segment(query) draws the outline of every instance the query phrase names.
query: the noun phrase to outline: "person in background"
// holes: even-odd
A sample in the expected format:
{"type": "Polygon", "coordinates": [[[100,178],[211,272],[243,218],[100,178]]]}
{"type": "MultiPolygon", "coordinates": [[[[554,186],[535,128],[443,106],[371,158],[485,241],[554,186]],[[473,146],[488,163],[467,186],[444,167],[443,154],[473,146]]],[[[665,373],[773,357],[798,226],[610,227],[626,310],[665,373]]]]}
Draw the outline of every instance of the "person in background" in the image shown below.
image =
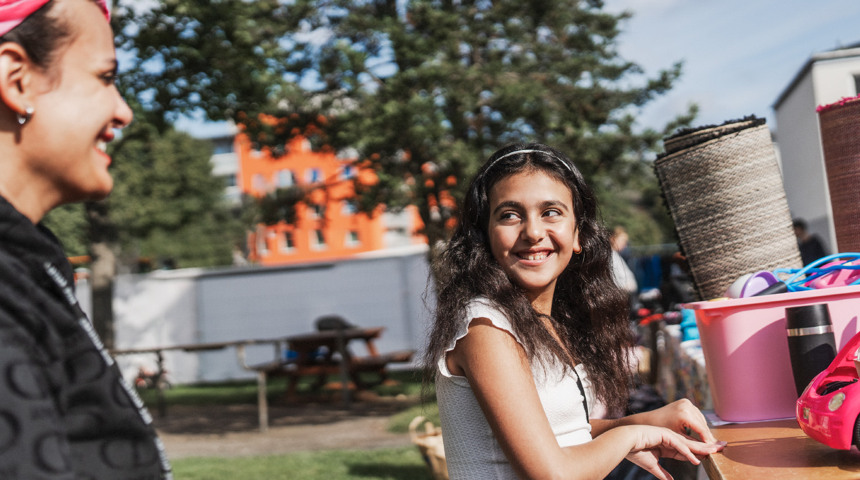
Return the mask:
{"type": "Polygon", "coordinates": [[[617,251],[627,264],[629,268],[633,268],[632,262],[633,260],[631,248],[629,246],[629,236],[626,230],[623,226],[617,225],[612,230],[611,235],[611,239],[613,250],[617,251]]]}
{"type": "Polygon", "coordinates": [[[633,341],[629,328],[626,295],[612,280],[610,236],[598,221],[596,199],[571,160],[558,151],[542,144],[510,145],[491,155],[469,186],[454,235],[433,265],[437,303],[425,359],[434,375],[448,472],[451,480],[541,478],[602,479],[625,458],[664,480],[672,477],[657,461],[664,456],[699,463],[698,458],[720,450],[724,444],[714,439],[701,412],[685,399],[659,409],[621,418],[605,419],[590,418],[589,412],[598,402],[611,412],[624,411],[633,379],[628,356],[633,341]]]}
{"type": "Polygon", "coordinates": [[[58,240],[40,222],[51,209],[69,202],[103,199],[113,188],[105,146],[132,118],[132,112],[115,87],[117,64],[107,4],[102,0],[0,0],[0,346],[0,479],[95,479],[118,480],[172,478],[170,466],[149,414],[135,391],[122,377],[116,363],[103,346],[74,295],[72,269],[58,240]]]}
{"type": "Polygon", "coordinates": [[[616,284],[627,292],[630,298],[631,305],[636,304],[636,296],[638,292],[638,284],[636,278],[629,265],[630,254],[628,245],[629,237],[625,229],[620,226],[616,226],[613,230],[610,239],[612,250],[612,266],[613,274],[616,284]],[[625,259],[625,252],[627,257],[625,259]]]}
{"type": "Polygon", "coordinates": [[[793,226],[801,256],[803,264],[807,265],[815,261],[828,255],[827,250],[824,246],[823,242],[818,236],[807,231],[807,223],[803,220],[798,218],[793,220],[793,226]]]}

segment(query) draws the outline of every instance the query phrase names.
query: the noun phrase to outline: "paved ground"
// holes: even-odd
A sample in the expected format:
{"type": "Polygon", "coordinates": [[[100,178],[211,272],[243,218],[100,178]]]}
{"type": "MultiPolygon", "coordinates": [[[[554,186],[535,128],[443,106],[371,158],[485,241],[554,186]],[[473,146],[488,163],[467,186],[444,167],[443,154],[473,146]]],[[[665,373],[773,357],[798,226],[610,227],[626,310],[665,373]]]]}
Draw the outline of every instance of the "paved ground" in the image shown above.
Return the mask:
{"type": "Polygon", "coordinates": [[[190,407],[186,406],[170,406],[166,417],[154,419],[170,459],[204,456],[241,456],[264,455],[331,449],[351,449],[411,446],[408,434],[394,434],[386,430],[391,415],[418,403],[418,399],[370,398],[355,400],[347,409],[338,401],[332,401],[270,406],[270,429],[264,433],[259,431],[256,405],[190,407]]]}

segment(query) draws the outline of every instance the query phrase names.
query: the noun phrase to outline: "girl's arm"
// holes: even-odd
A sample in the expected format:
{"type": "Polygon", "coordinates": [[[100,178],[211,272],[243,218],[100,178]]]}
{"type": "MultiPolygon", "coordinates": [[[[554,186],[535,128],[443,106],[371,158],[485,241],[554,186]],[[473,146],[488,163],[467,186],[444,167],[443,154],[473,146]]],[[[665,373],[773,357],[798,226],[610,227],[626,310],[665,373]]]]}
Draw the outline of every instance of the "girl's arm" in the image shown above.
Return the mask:
{"type": "MultiPolygon", "coordinates": [[[[468,334],[458,341],[453,351],[447,353],[446,362],[451,373],[467,377],[487,420],[513,468],[522,478],[539,479],[548,478],[583,479],[604,478],[628,453],[640,451],[650,451],[656,456],[668,456],[698,463],[696,455],[705,455],[716,451],[716,447],[691,440],[667,429],[638,425],[620,426],[607,431],[590,442],[572,447],[560,448],[539,399],[525,351],[509,332],[494,327],[488,319],[474,319],[470,325],[468,334]]],[[[646,468],[661,479],[671,478],[654,462],[646,468]]]]}
{"type": "Polygon", "coordinates": [[[695,434],[703,441],[707,443],[716,443],[717,441],[708,427],[706,419],[699,409],[692,404],[688,399],[681,399],[658,409],[611,420],[603,420],[595,419],[591,420],[592,430],[593,435],[596,436],[612,428],[625,425],[649,425],[663,427],[685,435],[695,434]]]}

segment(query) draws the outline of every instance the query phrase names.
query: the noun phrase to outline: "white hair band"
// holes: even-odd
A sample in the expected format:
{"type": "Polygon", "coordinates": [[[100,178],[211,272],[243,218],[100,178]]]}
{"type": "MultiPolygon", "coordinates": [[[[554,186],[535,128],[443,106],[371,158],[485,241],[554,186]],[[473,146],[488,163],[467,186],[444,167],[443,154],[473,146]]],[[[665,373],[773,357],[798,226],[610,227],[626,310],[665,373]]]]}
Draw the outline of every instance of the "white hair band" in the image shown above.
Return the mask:
{"type": "Polygon", "coordinates": [[[488,171],[494,165],[501,160],[505,158],[517,154],[536,153],[542,153],[551,157],[555,159],[560,163],[573,174],[573,169],[569,164],[550,152],[542,150],[536,149],[523,149],[507,153],[495,159],[492,163],[487,169],[488,171]]]}

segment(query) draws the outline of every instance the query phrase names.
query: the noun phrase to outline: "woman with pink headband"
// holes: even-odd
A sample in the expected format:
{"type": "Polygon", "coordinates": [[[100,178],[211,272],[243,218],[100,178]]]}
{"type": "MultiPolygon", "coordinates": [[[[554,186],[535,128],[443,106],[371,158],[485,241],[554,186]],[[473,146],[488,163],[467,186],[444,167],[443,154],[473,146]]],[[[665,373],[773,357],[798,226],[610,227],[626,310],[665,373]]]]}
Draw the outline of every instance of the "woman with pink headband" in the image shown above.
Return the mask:
{"type": "Polygon", "coordinates": [[[123,380],[116,365],[99,340],[73,293],[73,272],[57,239],[39,222],[51,209],[69,202],[103,199],[113,188],[105,146],[132,118],[132,112],[115,87],[117,64],[107,7],[103,0],[0,0],[0,478],[29,479],[171,479],[170,468],[148,413],[134,390],[123,380]]]}

